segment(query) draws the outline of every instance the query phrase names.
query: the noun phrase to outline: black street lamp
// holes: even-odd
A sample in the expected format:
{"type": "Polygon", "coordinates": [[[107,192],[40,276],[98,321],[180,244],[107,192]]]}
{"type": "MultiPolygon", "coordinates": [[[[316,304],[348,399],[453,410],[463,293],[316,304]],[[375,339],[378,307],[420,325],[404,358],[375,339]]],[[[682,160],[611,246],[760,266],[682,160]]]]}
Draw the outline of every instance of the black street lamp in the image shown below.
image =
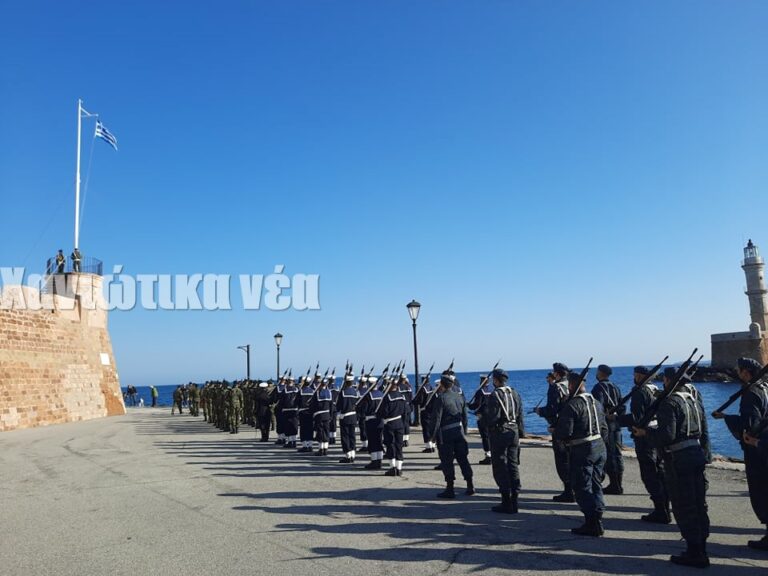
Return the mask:
{"type": "MultiPolygon", "coordinates": [[[[415,372],[414,389],[414,394],[420,384],[419,376],[418,361],[417,336],[416,331],[416,323],[419,313],[421,305],[417,301],[413,300],[407,304],[408,313],[412,321],[414,353],[414,368],[415,372]]],[[[414,414],[414,424],[419,425],[419,413],[417,409],[414,414]]]]}
{"type": "Polygon", "coordinates": [[[238,346],[237,348],[242,350],[246,352],[247,360],[247,380],[250,380],[250,344],[242,346],[238,346]]]}
{"type": "Polygon", "coordinates": [[[279,381],[280,377],[280,348],[283,336],[282,334],[278,332],[274,335],[274,339],[276,344],[277,350],[277,377],[276,381],[279,381]]]}

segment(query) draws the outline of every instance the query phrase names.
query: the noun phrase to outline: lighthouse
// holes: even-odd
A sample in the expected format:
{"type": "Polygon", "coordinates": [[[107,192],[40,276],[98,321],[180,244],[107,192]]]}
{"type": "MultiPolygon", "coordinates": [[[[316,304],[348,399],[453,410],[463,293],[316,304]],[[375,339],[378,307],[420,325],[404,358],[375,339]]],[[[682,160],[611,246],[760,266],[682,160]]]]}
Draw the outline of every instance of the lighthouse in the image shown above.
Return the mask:
{"type": "Polygon", "coordinates": [[[766,331],[766,321],[768,318],[768,307],[766,303],[768,291],[765,286],[764,273],[764,262],[759,253],[758,247],[750,239],[747,245],[744,249],[744,260],[742,265],[746,278],[746,292],[749,302],[751,321],[750,332],[754,329],[755,323],[762,333],[766,331]]]}
{"type": "Polygon", "coordinates": [[[744,249],[744,258],[741,265],[746,278],[746,293],[749,304],[751,321],[748,331],[717,334],[711,335],[712,353],[712,367],[723,368],[733,367],[739,357],[750,357],[764,364],[768,362],[768,341],[766,337],[766,327],[768,323],[768,291],[765,284],[764,271],[765,264],[757,246],[750,239],[744,249]]]}

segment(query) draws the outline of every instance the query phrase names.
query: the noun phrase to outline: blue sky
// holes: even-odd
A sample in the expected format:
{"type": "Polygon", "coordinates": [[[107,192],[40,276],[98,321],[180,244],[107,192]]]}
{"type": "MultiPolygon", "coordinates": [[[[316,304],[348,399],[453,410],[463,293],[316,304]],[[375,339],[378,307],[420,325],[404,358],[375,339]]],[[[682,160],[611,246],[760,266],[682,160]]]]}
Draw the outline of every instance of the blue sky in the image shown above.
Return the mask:
{"type": "MultiPolygon", "coordinates": [[[[590,356],[603,363],[626,364],[687,356],[693,345],[709,352],[709,333],[746,329],[749,321],[740,260],[748,236],[768,252],[764,198],[768,180],[767,4],[760,2],[315,2],[214,2],[105,4],[99,3],[4,2],[0,7],[0,186],[3,220],[0,263],[42,271],[42,262],[58,248],[72,249],[76,99],[101,116],[120,143],[118,154],[101,143],[95,148],[81,236],[81,250],[132,273],[269,273],[281,263],[288,273],[320,273],[322,311],[114,312],[109,321],[122,383],[147,384],[241,376],[244,362],[237,345],[252,343],[254,373],[273,374],[275,331],[284,333],[282,363],[302,369],[315,360],[341,367],[349,356],[358,365],[412,358],[410,323],[404,305],[414,297],[424,305],[418,322],[421,366],[455,360],[459,370],[482,370],[501,357],[507,369],[544,367],[556,359],[578,366],[590,356]]],[[[92,142],[83,140],[84,167],[92,142]]]]}

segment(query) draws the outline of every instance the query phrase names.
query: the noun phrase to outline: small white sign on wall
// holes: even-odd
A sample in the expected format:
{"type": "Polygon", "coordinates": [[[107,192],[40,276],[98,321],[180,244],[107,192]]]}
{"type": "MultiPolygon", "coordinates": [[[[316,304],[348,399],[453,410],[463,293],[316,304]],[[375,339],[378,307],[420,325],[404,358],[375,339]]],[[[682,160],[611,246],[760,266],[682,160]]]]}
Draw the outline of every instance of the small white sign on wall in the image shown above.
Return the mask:
{"type": "Polygon", "coordinates": [[[105,366],[109,366],[110,365],[110,361],[109,356],[107,353],[100,353],[101,364],[105,366]]]}

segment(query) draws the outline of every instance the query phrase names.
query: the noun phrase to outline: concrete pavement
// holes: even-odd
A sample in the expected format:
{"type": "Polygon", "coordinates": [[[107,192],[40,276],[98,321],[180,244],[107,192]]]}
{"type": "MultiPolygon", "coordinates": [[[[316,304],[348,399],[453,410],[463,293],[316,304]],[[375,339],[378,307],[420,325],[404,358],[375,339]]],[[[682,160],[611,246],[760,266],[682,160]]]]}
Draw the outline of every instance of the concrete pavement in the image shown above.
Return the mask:
{"type": "MultiPolygon", "coordinates": [[[[530,441],[523,446],[521,514],[503,517],[488,510],[498,499],[489,466],[474,466],[478,495],[444,502],[434,498],[443,485],[442,475],[433,469],[437,456],[420,454],[421,442],[407,448],[403,478],[391,478],[361,469],[368,459],[363,454],[354,466],[338,464],[340,448],[331,446],[333,457],[317,458],[256,441],[254,429],[244,427],[239,435],[222,434],[198,418],[170,415],[169,409],[132,409],[127,416],[0,433],[0,575],[69,575],[310,574],[402,574],[406,575],[459,574],[678,574],[697,571],[673,566],[666,559],[683,548],[675,525],[658,527],[637,520],[650,507],[634,460],[627,460],[626,496],[607,496],[606,537],[598,539],[571,536],[570,529],[581,521],[576,505],[552,503],[558,484],[549,447],[530,441]]],[[[709,470],[712,531],[709,547],[713,564],[708,573],[740,576],[768,573],[768,555],[748,549],[744,543],[763,534],[747,499],[745,477],[741,470],[715,469],[709,470]]],[[[470,461],[481,459],[476,436],[470,461]]]]}

